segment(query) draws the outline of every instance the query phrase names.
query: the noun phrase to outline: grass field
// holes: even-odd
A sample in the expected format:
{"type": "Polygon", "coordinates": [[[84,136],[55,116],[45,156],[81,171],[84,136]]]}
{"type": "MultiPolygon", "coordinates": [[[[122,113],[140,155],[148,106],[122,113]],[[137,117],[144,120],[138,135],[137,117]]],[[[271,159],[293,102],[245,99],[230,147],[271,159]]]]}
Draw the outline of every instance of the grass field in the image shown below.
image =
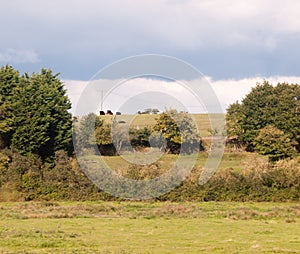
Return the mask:
{"type": "MultiPolygon", "coordinates": [[[[151,114],[143,114],[137,115],[139,114],[135,115],[121,115],[115,116],[118,121],[121,121],[130,122],[130,126],[134,128],[137,127],[141,128],[153,126],[154,125],[156,121],[155,119],[159,117],[159,115],[151,114]]],[[[191,114],[190,116],[192,117],[197,125],[200,135],[200,136],[205,137],[210,136],[210,132],[209,131],[211,128],[209,115],[207,114],[191,114]]],[[[109,124],[114,116],[106,115],[105,116],[101,116],[101,118],[105,120],[109,124]]],[[[223,115],[217,114],[211,114],[210,116],[213,121],[220,118],[223,115]]]]}
{"type": "MultiPolygon", "coordinates": [[[[240,170],[244,167],[242,166],[253,157],[253,154],[244,152],[245,153],[224,153],[220,164],[218,169],[234,168],[232,169],[240,170]]],[[[107,164],[109,166],[114,170],[119,172],[128,168],[132,164],[121,156],[104,156],[103,159],[107,164]]],[[[179,155],[164,154],[158,161],[162,169],[169,170],[176,161],[179,155]]],[[[205,165],[208,155],[208,154],[204,152],[199,154],[194,167],[202,167],[205,165]]],[[[189,154],[182,157],[187,160],[189,160],[189,154]]]]}
{"type": "Polygon", "coordinates": [[[76,203],[31,202],[27,203],[0,203],[0,253],[140,253],[300,253],[300,204],[294,203],[175,203],[127,202],[94,202],[76,203]]]}

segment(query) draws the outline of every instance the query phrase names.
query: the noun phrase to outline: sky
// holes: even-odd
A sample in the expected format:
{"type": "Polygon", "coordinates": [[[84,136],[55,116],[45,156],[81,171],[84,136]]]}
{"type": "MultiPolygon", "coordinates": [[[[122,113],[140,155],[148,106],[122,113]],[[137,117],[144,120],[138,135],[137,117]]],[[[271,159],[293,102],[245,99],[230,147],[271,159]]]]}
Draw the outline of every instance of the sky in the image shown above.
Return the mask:
{"type": "MultiPolygon", "coordinates": [[[[256,83],[266,79],[275,83],[279,81],[298,82],[300,75],[300,1],[296,0],[186,0],[76,0],[68,1],[13,0],[9,1],[1,1],[0,18],[1,37],[0,44],[0,65],[10,64],[22,72],[37,72],[43,67],[61,73],[60,78],[64,80],[74,106],[81,90],[98,71],[123,58],[146,54],[160,54],[174,57],[183,60],[198,69],[210,82],[224,109],[231,103],[242,98],[256,83]]],[[[113,108],[115,105],[106,105],[113,108]]],[[[158,80],[152,81],[157,84],[158,80]]]]}

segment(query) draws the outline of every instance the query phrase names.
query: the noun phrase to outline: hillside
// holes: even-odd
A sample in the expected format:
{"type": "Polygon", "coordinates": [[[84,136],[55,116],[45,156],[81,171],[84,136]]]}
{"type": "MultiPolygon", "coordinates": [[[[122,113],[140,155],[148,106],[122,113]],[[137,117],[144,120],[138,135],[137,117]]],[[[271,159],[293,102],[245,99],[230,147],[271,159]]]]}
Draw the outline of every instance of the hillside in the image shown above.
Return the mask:
{"type": "MultiPolygon", "coordinates": [[[[135,115],[118,115],[112,116],[110,115],[100,116],[100,118],[105,120],[105,122],[109,123],[112,121],[113,117],[116,117],[117,121],[120,121],[131,122],[131,127],[136,128],[152,127],[155,123],[155,119],[159,116],[158,115],[152,114],[137,114],[135,115]]],[[[190,115],[195,121],[199,130],[200,134],[202,137],[206,137],[211,135],[209,131],[211,128],[208,114],[190,114],[190,115]]],[[[221,114],[211,114],[210,117],[213,118],[218,118],[223,115],[221,114]]]]}

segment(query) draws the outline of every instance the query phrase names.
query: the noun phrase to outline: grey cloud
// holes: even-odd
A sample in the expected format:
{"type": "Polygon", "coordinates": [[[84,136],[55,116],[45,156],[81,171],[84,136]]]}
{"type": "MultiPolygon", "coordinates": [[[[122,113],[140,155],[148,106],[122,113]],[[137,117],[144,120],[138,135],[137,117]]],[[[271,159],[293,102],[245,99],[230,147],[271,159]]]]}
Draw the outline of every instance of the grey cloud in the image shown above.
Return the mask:
{"type": "Polygon", "coordinates": [[[222,65],[217,69],[214,62],[227,62],[223,69],[230,69],[230,76],[238,75],[240,68],[243,75],[250,66],[260,66],[273,65],[272,59],[284,58],[285,70],[289,68],[289,60],[292,54],[283,49],[289,45],[289,49],[298,52],[300,29],[300,2],[296,0],[281,1],[277,0],[255,0],[251,1],[231,0],[189,0],[185,1],[171,0],[148,0],[142,1],[126,0],[122,1],[110,0],[45,1],[31,0],[26,1],[17,0],[1,2],[0,19],[0,25],[2,36],[0,43],[0,53],[9,48],[30,48],[38,52],[40,57],[47,66],[58,66],[62,73],[71,78],[88,78],[97,66],[102,67],[122,57],[145,53],[160,53],[188,59],[191,55],[195,65],[202,68],[202,56],[206,57],[206,66],[202,70],[208,70],[210,75],[222,75],[222,65]],[[234,59],[231,65],[230,58],[234,59]]]}

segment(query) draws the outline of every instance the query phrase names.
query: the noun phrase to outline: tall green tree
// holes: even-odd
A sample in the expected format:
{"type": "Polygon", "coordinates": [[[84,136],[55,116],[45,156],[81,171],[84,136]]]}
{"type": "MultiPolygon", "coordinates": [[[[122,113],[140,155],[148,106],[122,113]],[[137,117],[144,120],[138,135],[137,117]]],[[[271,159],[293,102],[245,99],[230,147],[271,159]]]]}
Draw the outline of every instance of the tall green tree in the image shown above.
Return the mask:
{"type": "Polygon", "coordinates": [[[272,118],[272,122],[271,123],[279,129],[283,131],[294,143],[298,151],[300,151],[300,85],[296,84],[280,83],[274,88],[272,101],[276,103],[269,111],[272,118]]]}
{"type": "Polygon", "coordinates": [[[72,121],[71,114],[67,111],[71,108],[71,104],[66,94],[63,83],[58,77],[58,74],[53,74],[51,70],[42,69],[40,73],[30,75],[26,74],[18,78],[18,83],[9,85],[12,87],[10,94],[5,96],[6,106],[8,114],[4,116],[5,121],[9,123],[10,135],[7,146],[12,148],[18,151],[24,155],[32,154],[36,154],[44,159],[49,158],[54,156],[55,151],[62,150],[66,150],[70,151],[71,147],[72,129],[72,121]]]}
{"type": "Polygon", "coordinates": [[[278,83],[277,86],[273,86],[268,82],[266,81],[261,84],[257,84],[246,97],[242,100],[241,104],[237,103],[230,105],[227,111],[227,117],[226,115],[228,133],[230,137],[236,137],[241,142],[247,144],[249,150],[254,148],[254,140],[258,135],[260,130],[268,125],[272,125],[281,130],[293,141],[299,152],[300,148],[300,109],[299,105],[300,99],[300,86],[296,84],[278,83]]]}
{"type": "Polygon", "coordinates": [[[254,139],[257,135],[260,129],[268,125],[271,119],[268,116],[268,111],[272,105],[270,105],[271,101],[270,102],[270,97],[273,92],[273,86],[266,81],[262,84],[259,84],[254,88],[252,90],[242,101],[241,112],[243,115],[241,123],[241,126],[243,130],[241,136],[242,141],[251,144],[254,139]]]}
{"type": "Polygon", "coordinates": [[[14,121],[12,111],[12,105],[13,101],[12,97],[13,91],[19,84],[20,78],[20,73],[11,66],[7,65],[0,68],[0,148],[3,148],[9,145],[12,133],[13,133],[13,123],[14,121]]]}

